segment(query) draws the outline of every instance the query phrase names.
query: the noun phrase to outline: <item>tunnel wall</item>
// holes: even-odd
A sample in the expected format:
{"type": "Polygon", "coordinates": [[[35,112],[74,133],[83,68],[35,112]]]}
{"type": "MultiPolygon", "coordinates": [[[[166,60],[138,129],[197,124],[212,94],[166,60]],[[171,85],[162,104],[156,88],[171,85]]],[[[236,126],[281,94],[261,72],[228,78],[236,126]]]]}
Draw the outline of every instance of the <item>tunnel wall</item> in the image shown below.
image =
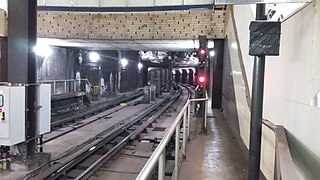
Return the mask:
{"type": "Polygon", "coordinates": [[[74,71],[75,67],[75,63],[73,57],[73,53],[76,53],[75,52],[69,49],[56,47],[52,47],[52,54],[48,57],[45,58],[41,57],[37,57],[37,79],[40,80],[57,80],[74,79],[75,77],[75,73],[74,71]]]}
{"type": "MultiPolygon", "coordinates": [[[[280,57],[267,57],[266,64],[265,90],[264,103],[264,112],[263,117],[275,124],[283,125],[287,130],[288,139],[292,156],[300,179],[316,179],[319,177],[320,161],[320,145],[318,141],[320,138],[319,125],[320,127],[320,109],[311,103],[318,93],[320,88],[320,60],[319,62],[320,54],[319,50],[320,42],[320,25],[319,2],[315,1],[294,15],[282,22],[282,29],[280,53],[280,57]]],[[[240,136],[247,147],[249,142],[250,116],[250,97],[252,77],[253,57],[248,56],[249,38],[249,33],[248,29],[250,21],[254,19],[254,9],[250,6],[233,6],[233,14],[228,15],[226,28],[227,40],[227,50],[225,50],[225,57],[228,56],[231,63],[231,67],[230,71],[224,72],[225,77],[231,76],[233,80],[233,86],[224,85],[224,94],[233,87],[235,94],[235,102],[226,98],[223,99],[223,108],[231,111],[235,111],[230,105],[236,105],[238,118],[240,136]]],[[[263,131],[261,165],[262,173],[269,179],[273,179],[274,169],[274,158],[275,138],[273,132],[264,126],[263,131]]]]}
{"type": "MultiPolygon", "coordinates": [[[[63,80],[76,79],[76,74],[78,73],[82,79],[88,79],[88,80],[92,86],[101,86],[101,93],[105,95],[112,94],[118,92],[125,92],[133,90],[140,86],[144,85],[143,82],[143,76],[142,69],[139,73],[138,69],[139,55],[137,51],[121,51],[121,58],[126,58],[129,62],[125,68],[120,68],[119,57],[119,51],[94,51],[100,54],[100,60],[94,63],[90,60],[88,55],[91,51],[82,49],[70,48],[52,47],[52,54],[46,58],[38,56],[37,59],[37,77],[38,81],[57,80],[63,80]]],[[[56,87],[58,92],[63,93],[64,91],[64,82],[59,82],[56,87]]],[[[68,83],[68,89],[70,83],[68,83]]]]}
{"type": "Polygon", "coordinates": [[[128,64],[125,68],[121,68],[121,72],[120,89],[121,92],[126,92],[138,88],[139,84],[139,69],[138,71],[139,54],[137,51],[122,51],[122,52],[121,58],[124,58],[128,60],[128,64]]]}
{"type": "Polygon", "coordinates": [[[101,12],[97,13],[81,12],[44,11],[38,11],[38,37],[43,38],[57,38],[80,39],[100,39],[104,40],[117,39],[127,40],[132,39],[140,40],[145,39],[160,39],[164,40],[175,39],[197,39],[199,35],[206,35],[209,39],[216,38],[223,38],[225,35],[224,29],[225,15],[225,10],[200,9],[202,10],[171,11],[167,12],[158,11],[148,12],[129,12],[117,13],[101,12]]]}

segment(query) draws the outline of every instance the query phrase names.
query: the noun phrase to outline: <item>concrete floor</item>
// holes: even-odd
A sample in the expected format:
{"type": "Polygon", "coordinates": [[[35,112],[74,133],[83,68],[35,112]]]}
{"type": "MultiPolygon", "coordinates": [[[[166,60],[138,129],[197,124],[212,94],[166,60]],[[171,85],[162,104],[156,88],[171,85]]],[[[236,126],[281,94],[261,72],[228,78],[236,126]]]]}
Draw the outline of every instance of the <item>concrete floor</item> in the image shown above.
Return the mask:
{"type": "Polygon", "coordinates": [[[247,179],[247,162],[241,150],[226,121],[223,117],[220,111],[214,110],[214,118],[208,118],[208,135],[204,136],[199,134],[201,125],[201,119],[194,119],[191,126],[190,138],[191,140],[187,146],[187,159],[183,161],[180,172],[180,176],[179,179],[184,180],[210,180],[214,179],[221,180],[236,180],[247,179]]]}

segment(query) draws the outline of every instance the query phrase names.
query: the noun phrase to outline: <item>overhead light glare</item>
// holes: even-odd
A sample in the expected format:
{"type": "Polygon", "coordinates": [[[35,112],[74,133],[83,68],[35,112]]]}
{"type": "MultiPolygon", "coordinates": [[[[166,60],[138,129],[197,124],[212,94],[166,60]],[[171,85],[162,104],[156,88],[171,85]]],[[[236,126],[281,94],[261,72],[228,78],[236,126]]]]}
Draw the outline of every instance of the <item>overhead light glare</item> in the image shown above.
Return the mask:
{"type": "Polygon", "coordinates": [[[210,53],[209,53],[211,57],[215,56],[215,51],[210,51],[210,53]]]}
{"type": "Polygon", "coordinates": [[[52,50],[50,46],[49,45],[41,44],[42,45],[38,44],[33,48],[35,49],[33,49],[36,55],[39,56],[46,58],[50,56],[52,54],[52,50]]]}
{"type": "Polygon", "coordinates": [[[128,64],[128,60],[123,58],[123,59],[120,60],[121,65],[124,69],[128,64]]]}
{"type": "Polygon", "coordinates": [[[143,65],[140,61],[138,64],[138,68],[140,71],[143,67],[143,65]]]}
{"type": "Polygon", "coordinates": [[[100,55],[96,52],[90,52],[89,54],[89,58],[91,62],[96,62],[100,60],[100,55]]]}

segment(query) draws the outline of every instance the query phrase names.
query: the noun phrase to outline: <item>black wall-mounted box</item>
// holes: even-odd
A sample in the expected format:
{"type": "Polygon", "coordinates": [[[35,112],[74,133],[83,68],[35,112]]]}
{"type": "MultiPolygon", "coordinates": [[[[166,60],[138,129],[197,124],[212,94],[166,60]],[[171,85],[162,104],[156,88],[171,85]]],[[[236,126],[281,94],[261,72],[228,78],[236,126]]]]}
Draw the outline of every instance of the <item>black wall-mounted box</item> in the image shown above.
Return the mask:
{"type": "Polygon", "coordinates": [[[256,56],[279,56],[280,46],[281,24],[281,22],[263,21],[252,21],[249,28],[250,32],[250,40],[249,55],[256,56]]]}

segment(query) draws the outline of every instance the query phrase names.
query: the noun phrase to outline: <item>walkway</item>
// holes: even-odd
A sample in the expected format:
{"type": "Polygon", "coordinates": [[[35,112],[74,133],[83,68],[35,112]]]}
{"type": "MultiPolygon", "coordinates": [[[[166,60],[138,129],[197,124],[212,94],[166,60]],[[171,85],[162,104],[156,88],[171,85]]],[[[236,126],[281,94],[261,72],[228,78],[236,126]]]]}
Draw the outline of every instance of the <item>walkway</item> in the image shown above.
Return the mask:
{"type": "Polygon", "coordinates": [[[187,159],[182,164],[179,180],[210,180],[214,179],[221,180],[236,180],[247,179],[247,162],[241,149],[235,139],[226,121],[223,117],[221,112],[217,110],[214,110],[214,118],[208,118],[208,136],[199,135],[201,124],[201,120],[194,120],[192,123],[190,136],[191,140],[187,147],[187,159]]]}

